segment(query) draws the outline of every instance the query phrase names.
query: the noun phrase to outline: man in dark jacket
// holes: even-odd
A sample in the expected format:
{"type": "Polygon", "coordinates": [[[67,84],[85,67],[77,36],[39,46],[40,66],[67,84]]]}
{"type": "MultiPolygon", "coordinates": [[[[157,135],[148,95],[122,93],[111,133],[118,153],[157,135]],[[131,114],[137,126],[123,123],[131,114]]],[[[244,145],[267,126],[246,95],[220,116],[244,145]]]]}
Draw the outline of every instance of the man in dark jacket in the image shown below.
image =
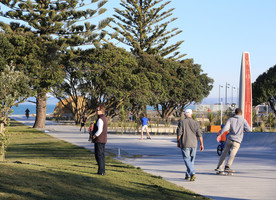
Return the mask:
{"type": "Polygon", "coordinates": [[[95,125],[94,124],[93,135],[94,148],[95,158],[96,159],[98,166],[98,170],[97,174],[101,175],[105,175],[105,145],[107,142],[107,130],[108,124],[107,119],[105,115],[105,106],[103,105],[99,105],[96,110],[98,117],[98,119],[95,125]]]}
{"type": "Polygon", "coordinates": [[[200,151],[203,151],[204,148],[203,143],[202,133],[200,127],[198,123],[192,119],[192,110],[188,108],[185,112],[186,118],[185,118],[179,122],[177,130],[177,147],[181,148],[181,150],[184,162],[187,168],[187,170],[185,178],[186,180],[195,181],[195,176],[194,163],[196,154],[197,142],[197,138],[199,138],[200,144],[200,151]]]}

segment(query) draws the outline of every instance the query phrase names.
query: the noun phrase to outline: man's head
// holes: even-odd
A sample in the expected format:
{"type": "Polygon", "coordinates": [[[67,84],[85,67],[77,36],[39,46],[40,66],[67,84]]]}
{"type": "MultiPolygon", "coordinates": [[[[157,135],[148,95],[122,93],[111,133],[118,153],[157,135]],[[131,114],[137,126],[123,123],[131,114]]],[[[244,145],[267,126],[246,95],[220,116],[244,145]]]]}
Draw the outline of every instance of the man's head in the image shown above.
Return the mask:
{"type": "Polygon", "coordinates": [[[102,104],[101,104],[97,107],[96,111],[98,115],[104,114],[105,113],[105,109],[106,109],[104,105],[102,104]]]}
{"type": "Polygon", "coordinates": [[[240,108],[236,108],[235,110],[235,114],[238,115],[242,115],[242,110],[240,108]]]}
{"type": "Polygon", "coordinates": [[[191,117],[192,115],[192,110],[191,109],[187,109],[185,112],[185,114],[187,117],[191,117]]]}

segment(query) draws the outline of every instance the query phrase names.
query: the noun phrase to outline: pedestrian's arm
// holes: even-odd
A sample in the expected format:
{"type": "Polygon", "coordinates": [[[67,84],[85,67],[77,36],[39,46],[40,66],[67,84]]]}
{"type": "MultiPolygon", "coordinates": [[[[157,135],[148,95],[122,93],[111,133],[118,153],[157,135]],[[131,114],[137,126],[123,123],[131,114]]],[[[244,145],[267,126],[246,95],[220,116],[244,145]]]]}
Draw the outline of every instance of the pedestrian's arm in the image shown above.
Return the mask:
{"type": "Polygon", "coordinates": [[[200,147],[200,151],[203,151],[204,149],[203,141],[203,137],[199,137],[200,145],[199,149],[200,147]]]}
{"type": "Polygon", "coordinates": [[[182,121],[179,121],[176,133],[177,133],[177,147],[180,147],[180,143],[181,135],[183,134],[183,130],[182,121]]]}
{"type": "Polygon", "coordinates": [[[177,147],[181,148],[180,147],[180,142],[181,136],[177,136],[177,147]]]}

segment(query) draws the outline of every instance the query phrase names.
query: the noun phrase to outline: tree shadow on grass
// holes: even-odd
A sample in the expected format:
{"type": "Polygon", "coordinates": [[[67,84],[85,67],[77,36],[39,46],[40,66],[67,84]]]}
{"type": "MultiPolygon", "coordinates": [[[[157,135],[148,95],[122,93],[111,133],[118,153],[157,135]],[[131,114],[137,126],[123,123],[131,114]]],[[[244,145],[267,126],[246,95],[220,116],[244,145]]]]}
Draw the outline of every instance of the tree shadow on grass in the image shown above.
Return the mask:
{"type": "Polygon", "coordinates": [[[59,159],[68,158],[80,158],[84,156],[84,155],[87,156],[87,152],[81,147],[75,146],[70,144],[66,145],[62,145],[61,146],[59,142],[41,142],[37,143],[33,143],[15,144],[9,145],[7,151],[7,158],[42,158],[40,157],[46,158],[44,157],[53,158],[61,158],[59,159]],[[79,151],[82,150],[84,151],[79,151]]]}
{"type": "Polygon", "coordinates": [[[90,173],[89,169],[83,172],[67,170],[66,168],[62,169],[47,169],[38,167],[35,169],[30,169],[23,165],[15,165],[8,163],[10,164],[1,164],[0,184],[1,194],[4,199],[18,199],[39,200],[43,199],[48,200],[73,200],[80,199],[84,200],[99,199],[139,199],[143,200],[150,199],[179,199],[183,197],[182,199],[196,199],[194,194],[170,189],[158,185],[133,182],[128,182],[123,180],[119,180],[115,173],[113,173],[108,176],[100,176],[90,173]],[[133,184],[138,185],[134,189],[133,184]],[[132,183],[132,187],[128,186],[132,183]]]}

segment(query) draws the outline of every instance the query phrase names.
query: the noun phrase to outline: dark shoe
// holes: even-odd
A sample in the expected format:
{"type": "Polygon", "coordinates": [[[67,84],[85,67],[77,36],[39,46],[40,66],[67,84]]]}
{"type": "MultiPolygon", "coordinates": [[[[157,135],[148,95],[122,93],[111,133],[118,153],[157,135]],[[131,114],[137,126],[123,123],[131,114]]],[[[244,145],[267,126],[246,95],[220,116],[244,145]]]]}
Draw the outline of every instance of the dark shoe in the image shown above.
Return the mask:
{"type": "Polygon", "coordinates": [[[106,174],[104,173],[96,173],[99,175],[104,176],[106,174]]]}
{"type": "Polygon", "coordinates": [[[195,181],[196,178],[195,174],[192,174],[191,179],[190,177],[190,181],[195,181]]]}
{"type": "Polygon", "coordinates": [[[151,139],[151,137],[147,137],[147,139],[151,139]]]}
{"type": "Polygon", "coordinates": [[[229,168],[230,167],[225,167],[224,171],[230,173],[234,173],[235,171],[229,168]]]}
{"type": "Polygon", "coordinates": [[[191,178],[189,176],[185,176],[185,180],[190,181],[191,178]]]}
{"type": "Polygon", "coordinates": [[[226,166],[225,167],[224,171],[225,169],[225,171],[230,170],[230,167],[226,166]]]}

